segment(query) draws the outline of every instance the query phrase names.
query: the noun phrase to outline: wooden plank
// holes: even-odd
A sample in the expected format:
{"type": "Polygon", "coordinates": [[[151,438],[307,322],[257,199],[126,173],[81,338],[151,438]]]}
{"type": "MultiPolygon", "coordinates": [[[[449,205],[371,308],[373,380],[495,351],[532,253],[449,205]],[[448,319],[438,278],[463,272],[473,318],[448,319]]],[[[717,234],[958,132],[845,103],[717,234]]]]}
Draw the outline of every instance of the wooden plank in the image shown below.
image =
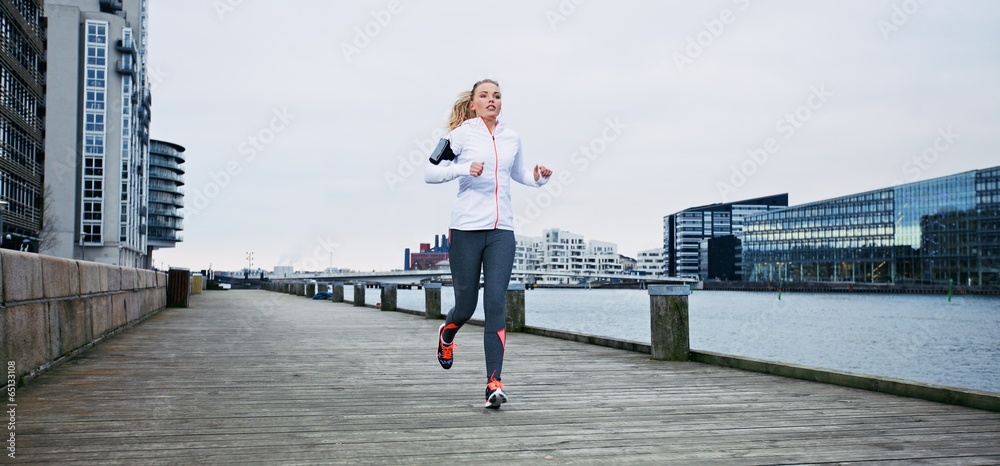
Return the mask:
{"type": "Polygon", "coordinates": [[[170,309],[42,376],[18,391],[18,460],[49,462],[193,463],[316,462],[349,464],[499,461],[638,462],[671,463],[704,461],[745,464],[786,462],[867,461],[989,463],[1000,459],[1000,414],[889,395],[688,362],[660,363],[642,354],[531,335],[509,334],[504,378],[513,399],[498,413],[479,406],[484,383],[481,326],[460,331],[456,366],[448,372],[438,368],[432,349],[436,324],[418,317],[267,292],[227,291],[192,296],[190,309],[170,309]]]}

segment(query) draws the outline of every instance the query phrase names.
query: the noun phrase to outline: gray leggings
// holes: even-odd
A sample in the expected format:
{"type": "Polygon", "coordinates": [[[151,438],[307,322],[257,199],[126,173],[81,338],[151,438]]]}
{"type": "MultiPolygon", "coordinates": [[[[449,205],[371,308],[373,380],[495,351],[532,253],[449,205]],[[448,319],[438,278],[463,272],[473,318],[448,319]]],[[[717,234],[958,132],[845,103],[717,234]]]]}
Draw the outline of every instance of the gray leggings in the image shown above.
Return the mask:
{"type": "MultiPolygon", "coordinates": [[[[513,230],[489,230],[465,231],[452,229],[449,256],[455,295],[455,306],[448,312],[446,323],[461,327],[471,318],[477,306],[480,272],[482,271],[484,286],[484,308],[485,318],[484,341],[487,375],[487,380],[501,378],[505,341],[505,297],[511,274],[516,246],[513,230]]],[[[445,341],[453,341],[457,329],[444,332],[445,341]]]]}

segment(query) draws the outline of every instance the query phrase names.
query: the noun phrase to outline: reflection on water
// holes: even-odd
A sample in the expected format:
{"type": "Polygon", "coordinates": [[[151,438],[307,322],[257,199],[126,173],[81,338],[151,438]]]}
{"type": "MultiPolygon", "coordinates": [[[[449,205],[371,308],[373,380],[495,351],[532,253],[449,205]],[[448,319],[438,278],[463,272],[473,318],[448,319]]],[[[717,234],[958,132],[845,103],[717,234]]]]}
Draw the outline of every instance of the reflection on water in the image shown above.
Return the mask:
{"type": "MultiPolygon", "coordinates": [[[[774,293],[716,291],[696,291],[690,297],[691,345],[693,349],[936,384],[1000,392],[1000,298],[987,296],[954,296],[949,303],[945,295],[910,295],[842,293],[783,293],[780,302],[774,293]]],[[[645,290],[617,290],[540,289],[526,291],[526,325],[649,343],[649,297],[645,290]]],[[[398,290],[398,307],[424,310],[424,291],[398,290]]],[[[453,290],[447,287],[442,290],[442,311],[447,312],[454,304],[453,290]]],[[[379,301],[379,289],[368,289],[365,302],[373,304],[379,301]]],[[[474,317],[482,320],[482,298],[474,317]]],[[[346,300],[353,298],[351,287],[345,287],[346,300]]]]}

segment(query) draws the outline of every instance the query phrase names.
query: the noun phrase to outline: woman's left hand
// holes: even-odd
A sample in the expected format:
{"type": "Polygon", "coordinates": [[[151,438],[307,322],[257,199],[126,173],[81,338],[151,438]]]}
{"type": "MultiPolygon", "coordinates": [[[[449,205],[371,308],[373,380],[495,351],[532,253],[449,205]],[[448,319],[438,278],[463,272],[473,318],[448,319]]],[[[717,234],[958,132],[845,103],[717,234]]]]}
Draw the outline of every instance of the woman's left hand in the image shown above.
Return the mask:
{"type": "Polygon", "coordinates": [[[552,175],[552,171],[544,166],[536,165],[534,169],[534,178],[536,182],[540,180],[540,177],[548,178],[552,175]]]}

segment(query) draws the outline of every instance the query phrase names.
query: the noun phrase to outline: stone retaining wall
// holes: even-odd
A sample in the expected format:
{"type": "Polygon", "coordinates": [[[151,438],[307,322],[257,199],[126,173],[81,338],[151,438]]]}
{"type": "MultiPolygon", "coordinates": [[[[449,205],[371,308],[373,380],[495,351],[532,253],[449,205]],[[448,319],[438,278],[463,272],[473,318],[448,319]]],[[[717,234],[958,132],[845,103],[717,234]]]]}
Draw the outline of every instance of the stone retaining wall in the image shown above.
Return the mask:
{"type": "MultiPolygon", "coordinates": [[[[80,352],[138,322],[166,306],[167,273],[158,272],[0,249],[0,362],[9,368],[13,362],[14,378],[22,385],[53,365],[80,352]]],[[[3,386],[11,379],[4,377],[3,386]]]]}

